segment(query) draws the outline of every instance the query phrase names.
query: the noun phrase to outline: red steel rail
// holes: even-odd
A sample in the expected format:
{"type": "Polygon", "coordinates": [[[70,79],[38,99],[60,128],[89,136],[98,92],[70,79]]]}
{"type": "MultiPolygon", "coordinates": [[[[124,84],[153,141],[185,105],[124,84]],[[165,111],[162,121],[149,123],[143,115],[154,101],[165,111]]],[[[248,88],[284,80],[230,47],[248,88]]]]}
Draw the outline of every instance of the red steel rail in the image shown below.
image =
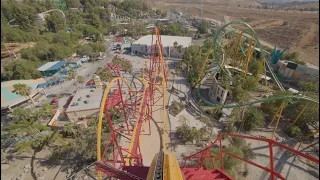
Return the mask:
{"type": "MultiPolygon", "coordinates": [[[[244,161],[261,169],[270,173],[271,175],[271,179],[274,180],[275,176],[280,179],[284,180],[286,179],[274,170],[274,166],[273,147],[273,146],[277,146],[286,150],[292,153],[302,157],[313,162],[317,164],[319,164],[319,159],[316,158],[303,153],[298,151],[294,149],[281,144],[271,139],[266,139],[248,136],[237,134],[224,133],[218,135],[217,139],[212,142],[208,147],[196,153],[192,154],[184,159],[184,164],[182,168],[182,169],[186,167],[186,164],[187,160],[194,158],[198,159],[198,164],[197,168],[201,170],[201,161],[210,158],[211,160],[212,167],[214,168],[214,163],[213,158],[219,158],[220,160],[221,166],[221,170],[224,171],[223,158],[225,154],[237,159],[244,161]],[[241,138],[254,140],[261,141],[268,143],[269,148],[270,162],[270,168],[262,166],[258,164],[235,155],[227,152],[223,151],[222,144],[222,138],[223,136],[227,136],[241,138]],[[219,140],[219,155],[217,156],[212,156],[210,151],[211,149],[219,140]],[[211,155],[207,156],[208,152],[211,155]]],[[[207,166],[205,162],[205,166],[207,166]]]]}

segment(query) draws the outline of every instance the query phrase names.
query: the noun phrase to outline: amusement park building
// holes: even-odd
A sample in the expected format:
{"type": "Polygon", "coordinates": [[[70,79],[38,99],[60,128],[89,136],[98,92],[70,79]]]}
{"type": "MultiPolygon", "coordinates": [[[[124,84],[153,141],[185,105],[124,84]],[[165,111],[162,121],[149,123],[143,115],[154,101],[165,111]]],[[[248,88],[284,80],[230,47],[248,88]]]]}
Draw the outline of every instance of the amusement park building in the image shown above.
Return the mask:
{"type": "Polygon", "coordinates": [[[77,91],[65,112],[71,122],[76,122],[82,118],[92,115],[98,112],[99,112],[101,102],[103,93],[103,89],[99,88],[85,88],[77,91]]]}
{"type": "MultiPolygon", "coordinates": [[[[163,48],[163,55],[164,57],[181,58],[183,54],[185,49],[191,46],[192,38],[190,37],[175,36],[171,36],[161,35],[161,40],[163,48]],[[183,46],[183,48],[181,53],[175,48],[174,47],[174,43],[177,42],[178,44],[183,46]]],[[[150,55],[151,50],[151,46],[150,46],[152,39],[152,35],[148,35],[142,37],[133,43],[131,49],[132,52],[137,55],[150,55]]],[[[155,38],[154,41],[155,43],[155,38]]]]}
{"type": "Polygon", "coordinates": [[[277,64],[278,68],[278,73],[283,76],[287,78],[289,78],[297,80],[308,80],[319,77],[319,67],[312,65],[305,65],[297,64],[293,62],[289,61],[278,61],[277,64]]]}

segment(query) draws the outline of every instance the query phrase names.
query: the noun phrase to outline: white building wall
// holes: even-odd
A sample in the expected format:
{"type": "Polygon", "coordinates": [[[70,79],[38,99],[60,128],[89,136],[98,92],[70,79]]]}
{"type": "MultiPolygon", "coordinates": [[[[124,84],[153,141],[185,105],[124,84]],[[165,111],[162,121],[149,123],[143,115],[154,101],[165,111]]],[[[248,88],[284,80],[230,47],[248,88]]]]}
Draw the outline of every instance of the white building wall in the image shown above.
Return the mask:
{"type": "MultiPolygon", "coordinates": [[[[181,58],[184,53],[185,52],[186,48],[182,49],[182,51],[180,54],[177,49],[172,46],[168,46],[170,47],[163,47],[163,55],[164,57],[181,58]],[[168,50],[169,48],[170,52],[168,50]]],[[[151,46],[147,45],[137,44],[132,44],[131,51],[136,54],[139,55],[150,55],[151,51],[151,46]]]]}
{"type": "Polygon", "coordinates": [[[223,89],[218,83],[215,77],[213,80],[213,83],[210,89],[209,90],[209,98],[211,102],[217,103],[224,104],[227,98],[228,90],[223,89]],[[220,98],[220,100],[218,103],[218,99],[220,98]]]}
{"type": "Polygon", "coordinates": [[[95,113],[99,112],[99,109],[90,109],[92,110],[76,111],[70,112],[66,112],[67,117],[68,117],[71,122],[76,122],[80,119],[78,118],[85,117],[86,117],[95,113]]]}

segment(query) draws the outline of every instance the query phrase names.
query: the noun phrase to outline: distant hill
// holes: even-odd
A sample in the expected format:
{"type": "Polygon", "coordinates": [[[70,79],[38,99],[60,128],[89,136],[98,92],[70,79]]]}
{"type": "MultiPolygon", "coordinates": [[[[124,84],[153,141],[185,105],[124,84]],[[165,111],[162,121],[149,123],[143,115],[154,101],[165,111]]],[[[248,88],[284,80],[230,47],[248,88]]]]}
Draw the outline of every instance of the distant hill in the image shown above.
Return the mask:
{"type": "Polygon", "coordinates": [[[319,2],[319,0],[257,0],[257,2],[262,3],[273,3],[271,2],[276,3],[280,3],[295,2],[319,2]]]}
{"type": "Polygon", "coordinates": [[[294,1],[288,0],[282,0],[283,1],[292,1],[290,2],[281,2],[281,0],[277,0],[275,1],[277,2],[271,2],[274,1],[276,0],[262,0],[260,1],[267,1],[265,2],[260,2],[261,5],[273,6],[282,7],[290,7],[288,8],[296,7],[298,9],[306,8],[310,8],[319,9],[319,1],[300,0],[302,1],[300,2],[296,0],[294,1]]]}

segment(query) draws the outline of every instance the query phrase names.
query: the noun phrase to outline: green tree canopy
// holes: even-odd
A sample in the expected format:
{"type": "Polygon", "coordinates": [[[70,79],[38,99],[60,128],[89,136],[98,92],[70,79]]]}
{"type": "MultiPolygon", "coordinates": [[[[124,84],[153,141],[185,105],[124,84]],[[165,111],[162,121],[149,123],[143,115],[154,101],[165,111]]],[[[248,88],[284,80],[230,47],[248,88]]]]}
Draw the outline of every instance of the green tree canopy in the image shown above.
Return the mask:
{"type": "Polygon", "coordinates": [[[50,32],[58,32],[65,29],[65,19],[61,13],[59,12],[54,11],[52,12],[51,13],[51,14],[45,17],[47,27],[50,32]]]}
{"type": "Polygon", "coordinates": [[[9,0],[1,3],[1,7],[4,15],[8,21],[15,19],[14,24],[16,24],[20,26],[18,27],[24,30],[31,31],[33,28],[34,30],[34,24],[37,18],[37,16],[36,9],[33,7],[27,4],[23,3],[19,3],[13,0],[9,0]]]}
{"type": "Polygon", "coordinates": [[[42,77],[40,73],[36,68],[39,63],[37,62],[32,62],[28,60],[19,60],[17,61],[12,61],[7,64],[5,64],[1,73],[1,79],[6,81],[6,80],[29,79],[34,79],[42,77]]]}
{"type": "Polygon", "coordinates": [[[195,139],[195,135],[192,130],[192,128],[185,124],[182,125],[177,127],[176,130],[176,136],[179,141],[185,144],[185,143],[190,142],[191,142],[195,139]]]}
{"type": "Polygon", "coordinates": [[[13,86],[14,90],[12,91],[21,96],[28,97],[29,97],[29,98],[32,102],[34,105],[34,102],[30,95],[31,95],[32,88],[28,86],[25,84],[17,83],[19,84],[14,84],[13,86]]]}
{"type": "Polygon", "coordinates": [[[89,44],[85,44],[80,46],[77,48],[77,54],[82,56],[84,55],[88,55],[86,56],[92,57],[93,55],[93,49],[89,44]]]}
{"type": "Polygon", "coordinates": [[[200,34],[204,34],[208,32],[208,29],[209,25],[208,21],[204,20],[202,20],[202,26],[200,22],[198,25],[198,30],[200,34]]]}
{"type": "Polygon", "coordinates": [[[69,80],[71,80],[76,78],[76,74],[75,70],[71,69],[68,71],[68,76],[69,80]]]}
{"type": "Polygon", "coordinates": [[[265,120],[263,112],[258,109],[254,107],[251,107],[246,113],[245,118],[244,129],[248,131],[249,131],[255,128],[260,128],[264,126],[265,124],[265,120]]]}

